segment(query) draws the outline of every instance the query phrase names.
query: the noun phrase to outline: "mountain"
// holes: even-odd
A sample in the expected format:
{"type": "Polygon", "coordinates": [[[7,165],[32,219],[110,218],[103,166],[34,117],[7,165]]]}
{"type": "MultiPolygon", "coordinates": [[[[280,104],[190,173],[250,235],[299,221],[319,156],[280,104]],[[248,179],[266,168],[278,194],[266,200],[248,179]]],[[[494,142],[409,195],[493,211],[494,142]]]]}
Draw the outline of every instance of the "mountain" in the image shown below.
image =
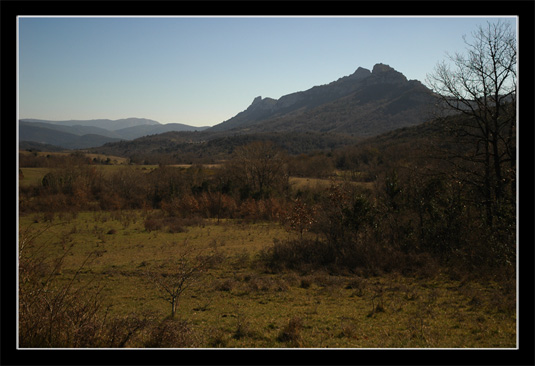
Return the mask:
{"type": "Polygon", "coordinates": [[[19,142],[29,141],[36,142],[43,144],[48,144],[69,149],[74,149],[87,148],[95,146],[100,146],[106,143],[120,141],[120,139],[108,137],[96,134],[89,134],[79,135],[50,128],[42,127],[37,125],[21,123],[19,127],[19,142]]]}
{"type": "Polygon", "coordinates": [[[20,130],[26,135],[26,130],[37,127],[44,129],[48,129],[67,133],[79,136],[82,136],[86,134],[91,134],[100,135],[106,137],[115,138],[119,139],[123,137],[122,136],[113,131],[98,127],[90,126],[78,125],[74,125],[70,126],[68,125],[51,123],[43,121],[43,122],[35,120],[32,122],[28,122],[28,120],[19,120],[19,126],[20,130]]]}
{"type": "Polygon", "coordinates": [[[129,140],[149,135],[159,134],[174,131],[178,132],[187,131],[201,131],[206,129],[210,127],[196,127],[178,123],[167,123],[169,124],[147,125],[142,125],[134,126],[113,131],[124,139],[129,140]]]}
{"type": "MultiPolygon", "coordinates": [[[[356,138],[371,137],[400,128],[418,125],[434,117],[433,113],[436,99],[432,91],[416,80],[409,80],[401,73],[387,65],[379,63],[370,70],[360,67],[352,74],[327,84],[282,96],[279,99],[256,97],[248,108],[228,120],[209,128],[201,128],[178,124],[161,124],[157,121],[140,118],[130,118],[118,120],[50,121],[25,119],[20,121],[20,141],[33,141],[71,148],[85,148],[119,140],[132,140],[145,136],[174,132],[188,135],[187,139],[196,140],[181,142],[184,146],[191,150],[191,143],[198,144],[224,137],[248,135],[254,136],[290,133],[296,136],[332,134],[337,141],[340,135],[349,135],[356,138]],[[39,134],[35,128],[42,128],[39,134]]],[[[311,147],[323,149],[322,145],[306,143],[311,147]]],[[[129,151],[135,150],[135,144],[129,145],[129,151]]],[[[277,140],[287,140],[276,135],[277,140]]],[[[233,139],[231,145],[240,139],[233,139]]],[[[162,140],[161,144],[169,145],[162,140]]],[[[157,140],[151,139],[151,144],[157,140]]]]}
{"type": "Polygon", "coordinates": [[[105,119],[93,120],[81,120],[53,121],[34,119],[21,119],[19,122],[19,141],[37,142],[44,144],[49,144],[68,149],[76,149],[100,146],[106,143],[122,140],[132,140],[143,136],[163,133],[171,131],[200,131],[209,127],[196,127],[178,123],[162,124],[156,121],[142,118],[126,118],[128,119],[112,120],[105,119]]]}
{"type": "Polygon", "coordinates": [[[20,141],[19,144],[19,150],[34,151],[58,152],[60,152],[66,149],[54,145],[39,143],[40,142],[26,141],[20,141]]]}
{"type": "Polygon", "coordinates": [[[285,95],[279,99],[256,97],[248,108],[230,119],[212,127],[207,131],[260,132],[305,131],[351,133],[363,136],[372,136],[398,128],[419,124],[432,117],[432,113],[435,100],[432,91],[416,80],[408,80],[403,74],[384,64],[376,64],[371,71],[360,67],[352,74],[325,85],[315,86],[308,90],[285,95]]]}
{"type": "Polygon", "coordinates": [[[56,121],[33,119],[23,119],[20,121],[29,122],[35,122],[44,123],[63,126],[87,126],[101,128],[106,130],[113,131],[125,128],[141,125],[160,125],[160,123],[156,121],[148,119],[142,118],[127,118],[125,119],[121,119],[115,120],[105,119],[83,120],[74,120],[56,121]]]}
{"type": "Polygon", "coordinates": [[[255,141],[271,141],[278,147],[293,155],[303,154],[318,151],[329,151],[358,142],[360,139],[347,134],[311,132],[277,133],[279,132],[245,133],[210,132],[206,131],[188,132],[178,132],[174,131],[155,135],[146,136],[133,140],[108,143],[98,147],[91,148],[89,152],[129,158],[132,162],[142,164],[157,164],[163,161],[169,164],[210,163],[227,160],[236,147],[245,145],[255,141]]]}

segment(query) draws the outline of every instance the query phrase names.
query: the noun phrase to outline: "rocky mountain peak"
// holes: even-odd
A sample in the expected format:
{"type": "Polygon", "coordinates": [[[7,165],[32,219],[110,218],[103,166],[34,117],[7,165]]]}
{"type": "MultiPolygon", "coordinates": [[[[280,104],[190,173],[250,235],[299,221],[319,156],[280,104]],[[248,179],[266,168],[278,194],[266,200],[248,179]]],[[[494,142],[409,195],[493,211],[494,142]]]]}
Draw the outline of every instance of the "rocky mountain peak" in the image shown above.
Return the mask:
{"type": "Polygon", "coordinates": [[[256,97],[248,108],[249,109],[267,109],[271,108],[276,101],[275,99],[266,97],[267,98],[261,98],[263,97],[260,96],[256,97]]]}
{"type": "Polygon", "coordinates": [[[388,65],[380,63],[379,63],[375,65],[374,66],[371,73],[376,74],[383,72],[394,71],[397,71],[388,65]]]}
{"type": "Polygon", "coordinates": [[[373,66],[372,73],[373,79],[373,84],[381,83],[390,84],[396,84],[405,83],[409,80],[401,73],[397,71],[388,65],[380,63],[373,66]]]}
{"type": "Polygon", "coordinates": [[[378,131],[393,126],[413,124],[422,119],[424,105],[428,104],[426,95],[422,94],[423,86],[408,81],[404,75],[388,65],[377,62],[371,71],[359,66],[354,73],[327,84],[315,86],[305,91],[299,91],[279,97],[279,99],[256,97],[248,108],[230,119],[212,127],[211,131],[221,131],[234,129],[261,130],[318,129],[324,131],[378,131]],[[370,120],[370,110],[377,110],[374,116],[375,120],[381,121],[380,125],[372,127],[370,120]]]}
{"type": "Polygon", "coordinates": [[[349,76],[350,79],[363,79],[371,75],[371,74],[370,70],[360,67],[358,67],[358,68],[354,73],[349,76]]]}
{"type": "Polygon", "coordinates": [[[262,97],[260,96],[256,96],[258,97],[254,98],[253,103],[252,101],[251,106],[257,105],[257,104],[261,103],[262,99],[262,97]]]}

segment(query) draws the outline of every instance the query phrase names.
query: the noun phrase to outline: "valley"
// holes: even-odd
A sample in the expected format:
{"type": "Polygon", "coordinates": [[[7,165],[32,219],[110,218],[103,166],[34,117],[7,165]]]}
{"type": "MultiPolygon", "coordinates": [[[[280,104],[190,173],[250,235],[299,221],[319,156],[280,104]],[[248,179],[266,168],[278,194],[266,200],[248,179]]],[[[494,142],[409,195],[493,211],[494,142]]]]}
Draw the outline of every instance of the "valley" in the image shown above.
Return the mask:
{"type": "MultiPolygon", "coordinates": [[[[503,159],[494,164],[499,181],[482,162],[477,117],[434,111],[437,96],[418,81],[410,80],[386,64],[376,64],[372,71],[359,68],[352,75],[277,99],[256,97],[248,108],[230,119],[209,128],[198,129],[142,119],[75,121],[19,121],[18,215],[20,344],[24,348],[344,348],[515,348],[517,340],[516,178],[515,166],[508,157],[517,149],[513,131],[495,146],[503,159]]],[[[516,114],[515,105],[506,101],[500,108],[507,122],[516,114]]]]}
{"type": "MultiPolygon", "coordinates": [[[[187,142],[202,142],[261,134],[275,135],[289,132],[303,136],[307,134],[317,135],[316,139],[325,139],[325,135],[336,136],[339,140],[369,137],[399,128],[417,125],[433,117],[436,100],[431,91],[417,80],[407,80],[403,74],[384,64],[376,64],[372,71],[360,67],[351,75],[342,77],[326,85],[315,86],[307,90],[286,95],[277,100],[270,98],[256,97],[248,108],[230,119],[209,127],[195,127],[177,123],[163,124],[153,120],[138,118],[132,118],[120,120],[50,121],[31,119],[19,120],[20,142],[30,141],[55,145],[69,149],[94,148],[104,145],[113,146],[140,138],[168,133],[171,140],[173,135],[187,142]]],[[[319,141],[308,150],[325,148],[319,141]]]]}
{"type": "Polygon", "coordinates": [[[129,154],[108,155],[86,151],[64,152],[19,151],[19,233],[22,303],[23,319],[31,319],[31,328],[22,323],[22,346],[54,347],[283,349],[290,348],[514,348],[516,343],[516,284],[511,254],[480,221],[478,206],[469,202],[470,186],[456,186],[442,174],[450,169],[436,154],[465,151],[445,138],[439,125],[429,123],[402,129],[329,150],[292,154],[270,140],[230,140],[234,144],[224,145],[205,164],[199,155],[193,164],[178,162],[153,152],[153,164],[137,164],[129,154]],[[57,300],[59,310],[50,318],[42,316],[47,310],[39,306],[57,300]],[[95,330],[78,333],[65,332],[65,322],[95,330]],[[490,254],[485,246],[494,241],[504,254],[499,258],[490,254]],[[181,290],[172,314],[168,288],[181,290]],[[29,300],[44,282],[47,288],[38,303],[29,300]],[[50,338],[41,338],[45,329],[53,329],[50,338]],[[90,316],[68,318],[83,311],[90,316]],[[191,269],[191,277],[180,274],[191,269]]]}

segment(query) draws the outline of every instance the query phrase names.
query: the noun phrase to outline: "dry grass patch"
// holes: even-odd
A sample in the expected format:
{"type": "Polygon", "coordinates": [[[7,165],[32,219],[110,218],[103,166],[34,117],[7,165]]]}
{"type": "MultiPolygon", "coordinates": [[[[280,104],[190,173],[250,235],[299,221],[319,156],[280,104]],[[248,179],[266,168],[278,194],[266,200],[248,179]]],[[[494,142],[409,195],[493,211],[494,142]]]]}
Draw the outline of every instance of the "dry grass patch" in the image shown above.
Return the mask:
{"type": "Polygon", "coordinates": [[[56,215],[49,221],[35,220],[30,216],[20,217],[20,228],[34,234],[43,254],[53,258],[72,246],[56,279],[66,282],[92,252],[92,260],[78,275],[81,284],[89,280],[102,288],[102,307],[109,317],[126,317],[132,314],[151,314],[149,324],[135,337],[129,339],[127,347],[164,347],[285,348],[292,347],[337,348],[472,347],[511,348],[516,346],[515,282],[483,282],[473,279],[453,280],[447,276],[411,277],[392,273],[379,276],[359,276],[350,273],[334,274],[323,271],[297,272],[286,270],[271,274],[259,260],[261,250],[273,244],[273,238],[283,238],[288,235],[282,227],[269,223],[250,224],[228,220],[217,223],[206,220],[203,225],[187,226],[185,232],[147,231],[143,223],[148,214],[142,211],[120,212],[80,212],[77,216],[60,218],[56,215]],[[208,269],[203,277],[182,295],[174,321],[163,321],[169,314],[169,304],[159,298],[159,291],[144,275],[148,269],[168,270],[168,259],[177,256],[186,245],[202,251],[217,251],[220,260],[208,269]]]}

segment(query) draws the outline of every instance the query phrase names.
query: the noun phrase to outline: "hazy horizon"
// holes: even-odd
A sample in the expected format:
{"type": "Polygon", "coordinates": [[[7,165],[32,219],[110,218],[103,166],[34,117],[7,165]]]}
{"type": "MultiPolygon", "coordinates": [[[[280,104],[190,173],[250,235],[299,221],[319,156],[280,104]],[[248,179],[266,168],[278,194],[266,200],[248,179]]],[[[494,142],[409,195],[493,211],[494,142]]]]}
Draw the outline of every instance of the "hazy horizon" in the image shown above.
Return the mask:
{"type": "Polygon", "coordinates": [[[326,84],[353,73],[359,66],[371,70],[376,63],[387,64],[411,79],[425,83],[425,77],[449,53],[464,51],[463,35],[469,36],[480,25],[500,19],[508,19],[516,29],[517,17],[360,17],[354,16],[332,17],[62,17],[18,17],[18,119],[77,120],[144,118],[163,123],[178,123],[199,127],[219,124],[247,108],[256,96],[274,98],[326,84]]]}

